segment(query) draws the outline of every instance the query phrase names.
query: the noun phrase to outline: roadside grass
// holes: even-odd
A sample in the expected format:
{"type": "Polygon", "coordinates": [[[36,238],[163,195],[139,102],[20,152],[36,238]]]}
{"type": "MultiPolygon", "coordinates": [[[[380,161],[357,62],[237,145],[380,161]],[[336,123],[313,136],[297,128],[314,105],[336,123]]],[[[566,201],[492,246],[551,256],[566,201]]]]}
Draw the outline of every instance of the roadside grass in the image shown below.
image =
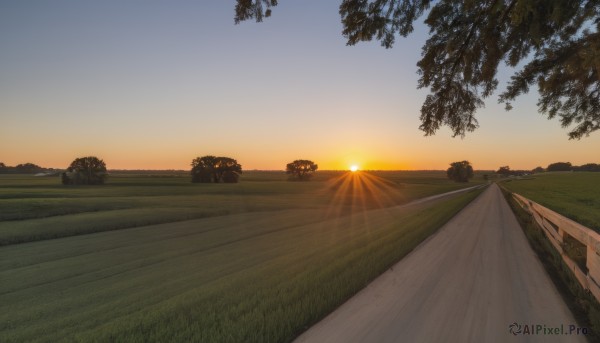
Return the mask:
{"type": "Polygon", "coordinates": [[[596,299],[587,291],[582,287],[569,267],[564,262],[560,254],[545,236],[541,228],[538,227],[533,217],[518,205],[509,192],[504,189],[501,189],[504,195],[515,215],[528,239],[530,245],[536,253],[554,284],[574,316],[579,325],[590,329],[590,335],[587,337],[589,341],[600,342],[600,305],[596,299]]]}
{"type": "Polygon", "coordinates": [[[166,341],[227,342],[288,342],[326,315],[407,254],[483,191],[475,190],[451,198],[425,204],[375,209],[325,220],[320,216],[322,209],[307,208],[255,213],[248,212],[204,219],[83,235],[1,247],[0,252],[0,342],[60,342],[143,342],[166,341]]]}
{"type": "Polygon", "coordinates": [[[24,175],[0,175],[0,246],[105,231],[130,228],[147,225],[249,212],[266,212],[290,209],[328,209],[334,201],[340,213],[349,214],[379,207],[404,204],[412,200],[473,185],[478,183],[458,184],[447,180],[441,172],[374,172],[375,177],[379,178],[386,186],[385,192],[380,190],[370,198],[381,196],[385,198],[383,202],[378,199],[356,199],[363,193],[351,192],[341,192],[335,182],[348,172],[323,172],[319,174],[322,181],[302,182],[281,181],[284,172],[250,172],[244,173],[244,179],[238,184],[191,184],[189,177],[176,174],[147,175],[113,174],[105,186],[62,186],[57,177],[36,177],[24,175]]]}
{"type": "Polygon", "coordinates": [[[558,172],[552,173],[535,174],[532,178],[506,180],[500,184],[509,190],[532,200],[561,214],[583,225],[600,232],[600,173],[594,172],[558,172]]]}

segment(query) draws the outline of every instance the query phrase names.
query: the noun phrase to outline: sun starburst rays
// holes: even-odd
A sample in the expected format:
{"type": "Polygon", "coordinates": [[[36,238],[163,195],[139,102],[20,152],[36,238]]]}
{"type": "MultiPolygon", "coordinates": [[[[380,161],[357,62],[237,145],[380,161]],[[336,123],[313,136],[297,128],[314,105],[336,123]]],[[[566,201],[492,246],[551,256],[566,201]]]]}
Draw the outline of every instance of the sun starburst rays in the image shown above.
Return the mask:
{"type": "Polygon", "coordinates": [[[389,181],[380,178],[368,172],[348,172],[330,181],[326,191],[330,197],[329,204],[326,211],[325,216],[328,219],[351,215],[356,219],[352,222],[363,224],[367,224],[366,211],[391,207],[403,202],[403,198],[397,186],[389,181]]]}

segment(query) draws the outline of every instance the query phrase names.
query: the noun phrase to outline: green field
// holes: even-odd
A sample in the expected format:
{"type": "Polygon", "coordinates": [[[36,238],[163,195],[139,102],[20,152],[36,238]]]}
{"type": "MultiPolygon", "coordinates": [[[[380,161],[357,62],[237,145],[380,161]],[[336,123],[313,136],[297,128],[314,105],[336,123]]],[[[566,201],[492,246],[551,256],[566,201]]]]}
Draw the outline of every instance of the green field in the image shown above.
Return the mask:
{"type": "Polygon", "coordinates": [[[500,183],[505,187],[512,192],[517,193],[557,212],[571,219],[597,231],[600,232],[600,173],[588,172],[556,172],[550,173],[536,174],[530,177],[519,179],[510,179],[500,183]]]}
{"type": "Polygon", "coordinates": [[[93,187],[65,187],[56,185],[58,180],[20,176],[1,178],[0,191],[2,219],[0,230],[5,246],[0,247],[0,342],[112,341],[119,342],[186,341],[207,342],[288,342],[338,306],[414,248],[480,193],[476,191],[416,205],[394,206],[421,197],[470,185],[450,183],[439,173],[392,173],[364,176],[322,173],[315,181],[306,183],[281,181],[282,174],[250,173],[238,184],[190,184],[188,178],[113,175],[108,185],[93,187]],[[170,222],[151,226],[140,226],[147,222],[170,222]]]}
{"type": "Polygon", "coordinates": [[[284,172],[249,172],[245,173],[240,184],[191,184],[189,176],[147,175],[112,175],[107,184],[102,186],[62,186],[57,177],[36,177],[25,175],[0,175],[0,246],[4,245],[154,224],[248,212],[275,211],[289,209],[314,209],[335,206],[336,212],[347,213],[356,210],[403,204],[414,199],[467,186],[448,181],[442,172],[379,172],[374,174],[378,181],[372,188],[386,195],[373,200],[366,196],[359,197],[359,192],[349,192],[347,186],[341,190],[337,183],[344,172],[321,172],[316,174],[315,181],[306,183],[288,182],[284,172]]]}

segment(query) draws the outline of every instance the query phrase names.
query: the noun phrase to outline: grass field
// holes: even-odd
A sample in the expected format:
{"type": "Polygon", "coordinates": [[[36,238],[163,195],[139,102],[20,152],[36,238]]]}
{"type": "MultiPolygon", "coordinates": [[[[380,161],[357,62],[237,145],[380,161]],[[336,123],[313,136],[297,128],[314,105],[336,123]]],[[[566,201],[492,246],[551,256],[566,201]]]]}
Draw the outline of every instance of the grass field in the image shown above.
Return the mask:
{"type": "Polygon", "coordinates": [[[287,342],[334,309],[414,248],[480,193],[476,191],[424,203],[399,207],[393,206],[421,197],[466,186],[448,182],[441,174],[332,174],[308,183],[278,181],[274,176],[258,172],[237,185],[192,185],[187,178],[172,177],[114,176],[106,186],[72,188],[54,185],[58,180],[15,176],[1,179],[0,193],[3,219],[0,230],[7,245],[0,247],[0,342],[38,341],[43,342],[161,342],[165,341],[226,342],[287,342]],[[165,220],[165,212],[176,222],[130,228],[146,222],[165,220]],[[181,221],[196,216],[204,218],[181,221]],[[17,236],[21,244],[14,244],[17,236]]]}
{"type": "Polygon", "coordinates": [[[318,172],[313,182],[288,182],[284,172],[249,172],[243,173],[242,183],[236,184],[191,184],[188,175],[118,175],[112,175],[107,184],[102,186],[62,186],[56,177],[36,177],[24,175],[0,175],[0,246],[18,243],[154,224],[248,212],[273,211],[295,208],[312,209],[328,207],[333,203],[339,213],[406,203],[414,199],[467,186],[448,181],[442,172],[375,172],[369,180],[370,188],[365,187],[363,192],[359,194],[359,186],[351,183],[340,190],[342,172],[318,172]],[[376,200],[363,194],[373,189],[385,195],[376,200]],[[357,192],[347,191],[356,185],[357,192]]]}
{"type": "Polygon", "coordinates": [[[528,178],[508,180],[500,183],[509,190],[532,200],[592,229],[600,232],[600,173],[588,172],[558,172],[552,173],[537,174],[528,178]]]}

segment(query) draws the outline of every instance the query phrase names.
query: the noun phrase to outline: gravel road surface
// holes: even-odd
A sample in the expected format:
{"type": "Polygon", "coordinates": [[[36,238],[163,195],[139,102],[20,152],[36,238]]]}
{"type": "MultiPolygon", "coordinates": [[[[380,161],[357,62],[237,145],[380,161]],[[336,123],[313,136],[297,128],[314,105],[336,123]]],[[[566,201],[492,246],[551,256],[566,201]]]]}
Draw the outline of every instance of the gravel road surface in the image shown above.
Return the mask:
{"type": "Polygon", "coordinates": [[[295,342],[553,342],[586,342],[584,335],[569,334],[572,325],[577,326],[576,322],[528,243],[517,221],[495,183],[437,232],[406,257],[327,317],[299,337],[295,342]],[[514,335],[509,331],[512,323],[513,329],[514,335]]]}

